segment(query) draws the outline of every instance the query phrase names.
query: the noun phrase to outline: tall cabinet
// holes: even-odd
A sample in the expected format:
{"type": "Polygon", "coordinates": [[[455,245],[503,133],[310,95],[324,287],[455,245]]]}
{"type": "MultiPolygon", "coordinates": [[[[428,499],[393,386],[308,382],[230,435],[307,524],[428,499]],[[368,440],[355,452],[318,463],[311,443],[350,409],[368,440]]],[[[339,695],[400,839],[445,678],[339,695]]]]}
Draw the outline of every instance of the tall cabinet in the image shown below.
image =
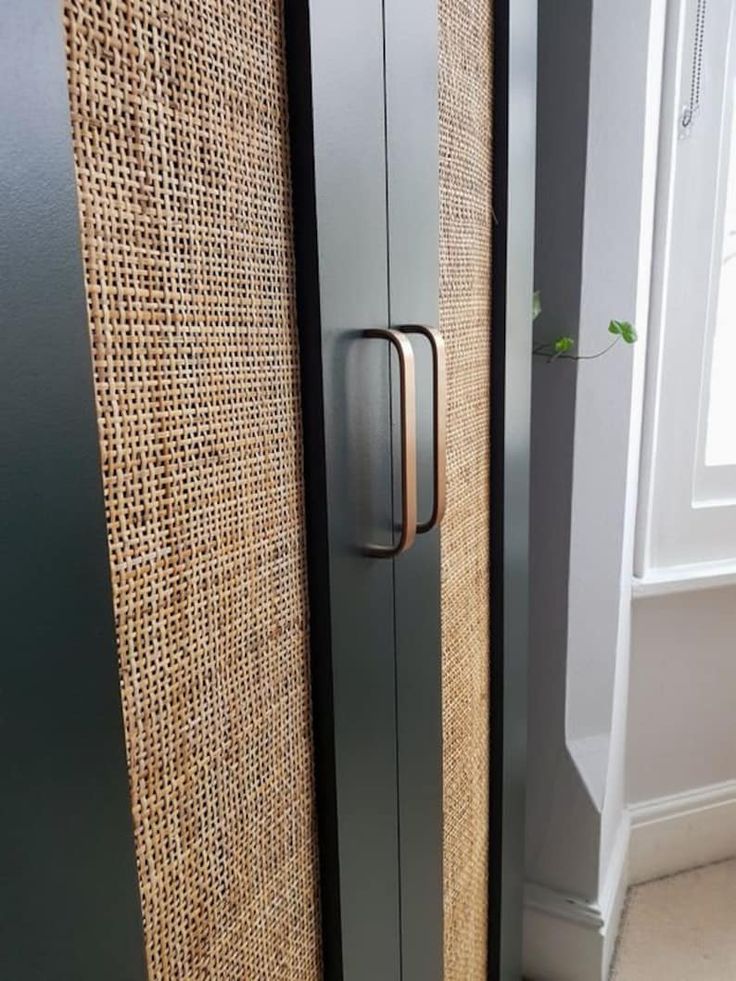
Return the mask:
{"type": "Polygon", "coordinates": [[[475,981],[520,978],[528,433],[535,80],[535,4],[482,0],[177,0],[2,0],[0,263],[2,274],[2,508],[6,545],[0,564],[8,626],[0,676],[3,787],[0,976],[49,981],[475,981]]]}

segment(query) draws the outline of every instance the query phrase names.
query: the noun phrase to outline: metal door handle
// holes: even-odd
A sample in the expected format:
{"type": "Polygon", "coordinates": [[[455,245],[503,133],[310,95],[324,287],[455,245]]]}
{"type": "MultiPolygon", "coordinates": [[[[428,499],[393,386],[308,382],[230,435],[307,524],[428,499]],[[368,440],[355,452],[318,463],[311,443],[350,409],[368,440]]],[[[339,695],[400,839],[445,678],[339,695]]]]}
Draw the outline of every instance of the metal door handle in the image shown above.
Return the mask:
{"type": "Polygon", "coordinates": [[[406,325],[397,329],[406,334],[419,334],[429,341],[432,353],[434,394],[433,399],[433,445],[434,459],[433,482],[433,507],[430,519],[417,526],[417,533],[424,533],[441,524],[445,512],[446,502],[446,467],[447,445],[446,437],[447,397],[446,351],[443,337],[436,329],[421,325],[406,325]]]}
{"type": "Polygon", "coordinates": [[[392,546],[372,545],[367,547],[368,554],[377,557],[389,558],[394,557],[409,549],[414,542],[417,529],[417,494],[415,376],[413,351],[410,342],[401,334],[391,329],[375,328],[364,331],[364,337],[381,339],[389,342],[397,352],[399,365],[400,397],[401,469],[401,492],[402,508],[400,540],[392,546]]]}

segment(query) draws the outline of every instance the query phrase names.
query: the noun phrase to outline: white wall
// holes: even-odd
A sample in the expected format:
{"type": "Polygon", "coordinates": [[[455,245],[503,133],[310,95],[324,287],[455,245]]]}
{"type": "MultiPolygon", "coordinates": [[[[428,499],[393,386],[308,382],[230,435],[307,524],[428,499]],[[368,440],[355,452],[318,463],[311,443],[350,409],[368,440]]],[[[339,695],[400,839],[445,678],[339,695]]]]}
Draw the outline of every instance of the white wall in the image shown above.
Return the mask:
{"type": "Polygon", "coordinates": [[[660,104],[667,0],[572,0],[564,5],[540,4],[540,28],[536,286],[541,289],[543,314],[537,326],[537,341],[566,332],[576,337],[581,354],[602,348],[608,319],[632,319],[642,338],[633,350],[621,346],[598,361],[549,365],[535,359],[533,382],[531,541],[531,615],[525,949],[527,975],[540,981],[599,981],[606,976],[627,879],[630,818],[634,823],[637,875],[673,870],[678,858],[708,861],[736,850],[736,587],[661,597],[631,598],[655,208],[660,104]]]}
{"type": "Polygon", "coordinates": [[[627,796],[630,803],[636,804],[736,779],[736,591],[733,587],[636,599],[633,606],[627,748],[627,796]]]}
{"type": "Polygon", "coordinates": [[[605,346],[609,319],[633,320],[643,339],[633,350],[622,345],[597,362],[534,364],[532,441],[530,706],[527,841],[527,898],[525,964],[528,976],[546,981],[601,981],[607,974],[624,893],[628,833],[624,781],[633,544],[651,253],[665,0],[572,0],[567,5],[540,5],[539,119],[536,284],[542,294],[541,341],[562,332],[576,336],[580,354],[593,353],[605,346]]]}

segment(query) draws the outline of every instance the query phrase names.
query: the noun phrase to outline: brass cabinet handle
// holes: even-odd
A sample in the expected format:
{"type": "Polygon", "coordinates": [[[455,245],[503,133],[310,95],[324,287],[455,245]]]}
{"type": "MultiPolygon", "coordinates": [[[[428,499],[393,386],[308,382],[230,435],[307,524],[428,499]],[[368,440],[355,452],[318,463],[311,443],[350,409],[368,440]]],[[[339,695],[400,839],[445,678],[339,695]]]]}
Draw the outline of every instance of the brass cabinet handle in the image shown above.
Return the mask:
{"type": "Polygon", "coordinates": [[[446,463],[447,449],[446,430],[447,408],[447,382],[445,341],[439,331],[433,328],[418,324],[403,326],[397,329],[406,334],[419,334],[428,340],[432,352],[434,396],[433,401],[433,441],[434,463],[433,489],[434,493],[432,514],[429,520],[418,525],[417,532],[424,533],[441,524],[446,509],[446,463]]]}
{"type": "Polygon", "coordinates": [[[364,331],[364,337],[381,339],[389,342],[397,352],[399,365],[400,395],[401,474],[402,517],[399,541],[392,546],[372,545],[367,547],[368,554],[377,557],[389,558],[397,556],[409,549],[414,542],[417,529],[417,497],[415,375],[413,351],[410,342],[401,334],[391,329],[375,328],[364,331]]]}

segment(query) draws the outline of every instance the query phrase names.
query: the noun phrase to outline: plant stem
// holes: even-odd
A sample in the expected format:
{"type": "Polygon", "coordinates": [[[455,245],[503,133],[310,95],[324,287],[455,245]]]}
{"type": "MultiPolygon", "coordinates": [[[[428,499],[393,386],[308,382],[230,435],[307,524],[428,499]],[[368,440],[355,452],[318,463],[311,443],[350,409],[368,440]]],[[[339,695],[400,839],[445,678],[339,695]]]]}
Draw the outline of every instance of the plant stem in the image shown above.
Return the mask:
{"type": "Polygon", "coordinates": [[[546,357],[549,364],[559,359],[578,361],[598,359],[607,353],[622,339],[618,335],[607,347],[596,353],[591,355],[576,355],[550,350],[548,344],[543,344],[535,346],[532,351],[533,356],[539,356],[546,357]]]}

